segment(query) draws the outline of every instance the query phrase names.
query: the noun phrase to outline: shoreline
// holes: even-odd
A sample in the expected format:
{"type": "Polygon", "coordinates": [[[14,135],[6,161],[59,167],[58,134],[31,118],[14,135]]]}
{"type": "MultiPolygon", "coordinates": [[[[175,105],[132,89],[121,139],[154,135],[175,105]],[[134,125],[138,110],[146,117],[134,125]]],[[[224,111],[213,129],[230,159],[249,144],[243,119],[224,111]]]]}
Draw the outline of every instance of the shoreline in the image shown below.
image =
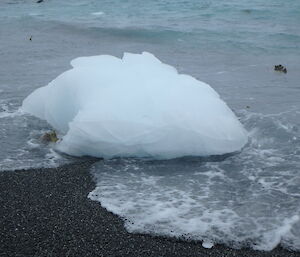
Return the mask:
{"type": "Polygon", "coordinates": [[[180,239],[140,234],[131,234],[126,231],[121,218],[101,207],[100,203],[88,199],[87,195],[96,187],[89,169],[95,161],[94,159],[69,164],[56,168],[46,168],[0,172],[0,256],[22,256],[26,257],[61,256],[74,256],[78,257],[93,256],[111,257],[115,256],[142,257],[149,256],[158,257],[162,256],[167,257],[202,256],[223,257],[227,256],[270,257],[300,257],[300,252],[291,251],[278,247],[269,252],[259,251],[248,249],[234,249],[221,245],[216,245],[210,249],[203,248],[201,242],[193,241],[185,241],[180,239]]]}

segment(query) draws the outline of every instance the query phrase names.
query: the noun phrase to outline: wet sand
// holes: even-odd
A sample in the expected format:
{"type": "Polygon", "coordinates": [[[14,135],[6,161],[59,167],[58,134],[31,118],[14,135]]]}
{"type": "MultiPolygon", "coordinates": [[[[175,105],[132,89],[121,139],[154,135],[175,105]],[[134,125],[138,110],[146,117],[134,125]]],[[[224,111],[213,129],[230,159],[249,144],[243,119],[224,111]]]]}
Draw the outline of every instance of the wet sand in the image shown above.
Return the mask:
{"type": "Polygon", "coordinates": [[[157,257],[178,256],[182,257],[189,256],[200,256],[223,257],[227,256],[270,257],[300,257],[300,252],[293,252],[279,247],[270,252],[256,251],[249,249],[242,249],[238,250],[229,248],[219,244],[210,249],[206,249],[201,246],[201,242],[189,242],[172,238],[156,237],[148,235],[130,234],[124,228],[122,219],[106,210],[97,202],[92,201],[87,198],[88,193],[94,189],[95,184],[88,170],[95,160],[85,160],[79,163],[67,165],[58,168],[44,169],[35,169],[23,171],[8,171],[0,172],[0,257],[21,256],[31,257],[56,256],[82,257],[91,256],[116,257],[143,257],[150,256],[157,257]]]}

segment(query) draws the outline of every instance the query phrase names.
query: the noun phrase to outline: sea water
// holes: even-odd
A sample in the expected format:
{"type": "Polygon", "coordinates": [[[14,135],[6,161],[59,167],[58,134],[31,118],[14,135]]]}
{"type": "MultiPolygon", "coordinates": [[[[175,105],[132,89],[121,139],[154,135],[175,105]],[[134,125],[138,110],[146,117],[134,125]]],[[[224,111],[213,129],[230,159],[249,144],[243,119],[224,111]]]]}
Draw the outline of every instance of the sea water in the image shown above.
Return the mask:
{"type": "Polygon", "coordinates": [[[300,197],[299,193],[300,183],[300,87],[299,83],[300,65],[300,2],[291,0],[285,1],[274,0],[256,1],[194,1],[142,1],[138,0],[126,1],[117,0],[109,1],[74,0],[70,1],[46,0],[39,5],[34,1],[9,0],[0,2],[0,170],[36,167],[49,167],[76,160],[53,150],[51,146],[41,143],[40,137],[51,128],[48,124],[18,111],[23,99],[35,89],[48,83],[58,75],[70,68],[69,63],[74,57],[103,54],[111,54],[121,57],[124,52],[150,51],[164,62],[173,65],[180,72],[189,74],[211,85],[237,115],[249,134],[249,143],[241,152],[233,155],[204,158],[186,158],[167,161],[132,159],[107,160],[98,163],[91,169],[97,182],[96,188],[89,197],[100,202],[103,206],[124,218],[126,227],[129,231],[174,236],[203,240],[205,245],[224,243],[234,247],[249,246],[256,249],[270,250],[280,243],[290,249],[300,249],[300,197]],[[275,72],[272,67],[277,64],[284,64],[288,70],[287,74],[275,72]]]}

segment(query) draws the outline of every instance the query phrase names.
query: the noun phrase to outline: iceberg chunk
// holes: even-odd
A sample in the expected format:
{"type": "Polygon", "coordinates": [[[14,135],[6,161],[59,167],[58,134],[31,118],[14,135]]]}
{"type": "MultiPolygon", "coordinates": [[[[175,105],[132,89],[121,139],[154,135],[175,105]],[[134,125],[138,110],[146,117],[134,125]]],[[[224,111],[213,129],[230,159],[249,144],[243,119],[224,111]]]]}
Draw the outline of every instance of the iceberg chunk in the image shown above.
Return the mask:
{"type": "Polygon", "coordinates": [[[87,155],[106,158],[121,157],[147,157],[165,159],[187,156],[202,156],[215,155],[239,151],[247,143],[247,134],[243,127],[234,114],[214,90],[207,84],[197,80],[189,75],[179,74],[175,68],[162,62],[150,53],[144,52],[140,54],[125,53],[122,59],[113,56],[105,55],[75,58],[71,63],[73,68],[61,74],[46,86],[36,90],[23,101],[22,109],[35,116],[45,120],[64,136],[57,146],[59,150],[71,155],[80,156],[87,155]]]}

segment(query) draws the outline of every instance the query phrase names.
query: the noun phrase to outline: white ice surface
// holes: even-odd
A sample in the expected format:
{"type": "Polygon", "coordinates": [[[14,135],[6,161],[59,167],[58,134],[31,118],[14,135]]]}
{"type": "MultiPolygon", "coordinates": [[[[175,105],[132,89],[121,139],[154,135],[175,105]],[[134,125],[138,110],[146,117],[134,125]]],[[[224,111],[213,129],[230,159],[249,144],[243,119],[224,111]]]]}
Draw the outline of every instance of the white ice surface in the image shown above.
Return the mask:
{"type": "Polygon", "coordinates": [[[179,74],[174,67],[164,64],[153,55],[144,51],[142,54],[125,53],[122,59],[112,56],[106,55],[76,58],[71,63],[73,68],[63,73],[46,86],[36,90],[23,101],[22,109],[35,116],[45,120],[63,135],[63,139],[58,145],[58,149],[69,154],[77,156],[88,155],[107,158],[120,157],[148,157],[166,159],[184,156],[203,156],[223,154],[240,150],[247,143],[247,135],[245,130],[233,113],[215,91],[207,84],[185,74],[179,74]]]}

